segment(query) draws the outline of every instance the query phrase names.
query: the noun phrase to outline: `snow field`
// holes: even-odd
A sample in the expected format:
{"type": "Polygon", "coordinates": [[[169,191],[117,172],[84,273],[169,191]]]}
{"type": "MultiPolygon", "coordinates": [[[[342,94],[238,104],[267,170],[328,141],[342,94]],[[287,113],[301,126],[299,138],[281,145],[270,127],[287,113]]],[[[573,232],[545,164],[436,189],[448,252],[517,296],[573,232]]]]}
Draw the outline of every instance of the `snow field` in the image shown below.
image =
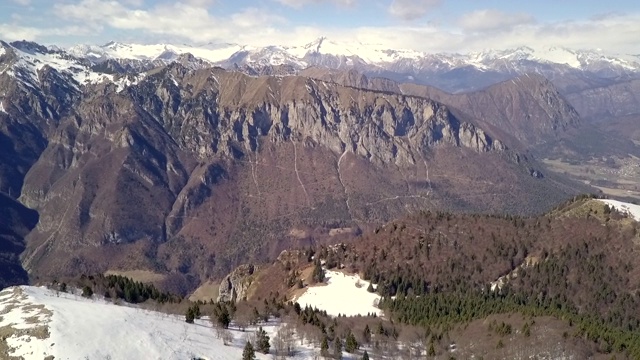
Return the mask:
{"type": "MultiPolygon", "coordinates": [[[[252,326],[243,331],[238,330],[233,323],[228,331],[232,334],[231,344],[227,346],[217,336],[217,331],[206,317],[196,320],[194,324],[186,324],[184,316],[166,314],[130,306],[119,305],[97,298],[89,299],[74,294],[58,292],[42,287],[21,286],[8,288],[0,292],[0,330],[5,338],[9,350],[7,355],[28,360],[40,360],[48,356],[54,356],[56,360],[90,359],[95,360],[143,359],[182,360],[198,359],[211,360],[236,360],[242,358],[242,352],[247,339],[254,339],[257,328],[252,326]]],[[[300,337],[293,332],[294,355],[287,359],[300,360],[319,358],[319,350],[306,343],[302,344],[300,337]]],[[[257,359],[273,359],[275,350],[274,339],[282,324],[276,320],[260,324],[271,339],[271,354],[256,353],[257,359]]],[[[350,360],[359,359],[358,355],[344,352],[343,359],[350,360]]]]}
{"type": "Polygon", "coordinates": [[[325,270],[326,285],[313,286],[308,288],[302,295],[295,299],[303,308],[307,305],[311,307],[326,311],[328,315],[336,316],[340,314],[348,316],[354,316],[361,315],[365,316],[369,313],[374,313],[380,316],[382,312],[377,306],[381,296],[374,293],[369,293],[367,289],[370,283],[362,279],[357,275],[347,275],[338,271],[325,270]]]}
{"type": "MultiPolygon", "coordinates": [[[[115,305],[103,300],[90,300],[77,295],[55,292],[45,288],[24,286],[6,289],[0,293],[0,311],[2,318],[0,327],[10,326],[17,331],[5,340],[11,349],[8,355],[39,360],[51,355],[57,359],[185,359],[200,358],[208,360],[236,360],[242,358],[242,352],[247,336],[252,332],[231,331],[233,335],[233,344],[227,347],[216,336],[215,330],[207,319],[196,320],[195,324],[187,324],[183,316],[179,316],[144,310],[133,307],[115,305]],[[48,327],[49,338],[40,339],[20,330],[39,328],[48,327]]],[[[271,323],[264,326],[267,333],[275,334],[278,324],[271,323]]],[[[270,359],[271,355],[257,354],[257,359],[270,359]]]]}
{"type": "Polygon", "coordinates": [[[600,201],[605,203],[619,211],[627,214],[636,221],[640,221],[640,205],[637,205],[620,201],[607,199],[600,199],[600,201]]]}

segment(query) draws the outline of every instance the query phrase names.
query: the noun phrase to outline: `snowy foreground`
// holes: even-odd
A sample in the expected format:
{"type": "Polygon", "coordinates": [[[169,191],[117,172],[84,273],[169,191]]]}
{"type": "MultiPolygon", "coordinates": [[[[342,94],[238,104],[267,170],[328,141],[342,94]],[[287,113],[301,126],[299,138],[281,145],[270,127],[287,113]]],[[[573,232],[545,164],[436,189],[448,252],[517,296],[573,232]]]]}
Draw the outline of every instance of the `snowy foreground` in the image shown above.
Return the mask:
{"type": "MultiPolygon", "coordinates": [[[[241,359],[246,337],[252,332],[231,331],[234,339],[231,345],[225,346],[208,320],[196,320],[196,324],[187,324],[182,316],[177,316],[126,306],[120,306],[101,300],[93,300],[70,294],[57,292],[45,288],[24,286],[8,288],[0,292],[0,328],[5,334],[8,330],[12,334],[5,339],[11,356],[40,360],[51,355],[57,359],[150,359],[205,359],[234,360],[241,359]]],[[[295,359],[312,359],[318,351],[298,346],[295,359]]],[[[279,325],[271,322],[263,327],[272,339],[279,325]]],[[[273,355],[256,354],[258,359],[271,359],[273,355]]]]}
{"type": "Polygon", "coordinates": [[[628,214],[632,218],[637,221],[640,221],[640,205],[637,205],[620,201],[607,199],[601,199],[601,201],[616,209],[617,211],[628,214]]]}
{"type": "Polygon", "coordinates": [[[303,308],[308,305],[313,308],[324,310],[330,315],[335,316],[339,314],[350,316],[362,315],[365,316],[369,313],[383,314],[377,306],[380,299],[379,295],[366,291],[369,285],[369,281],[361,280],[358,275],[347,275],[341,272],[325,270],[325,280],[327,284],[308,288],[300,297],[295,300],[300,304],[303,308]]]}
{"type": "MultiPolygon", "coordinates": [[[[146,310],[132,306],[116,305],[103,299],[89,299],[73,294],[58,292],[42,287],[21,286],[8,288],[0,292],[0,330],[5,337],[9,356],[27,359],[42,359],[48,356],[66,360],[77,359],[179,359],[234,360],[242,358],[242,351],[247,338],[256,329],[249,329],[245,332],[231,329],[233,340],[227,347],[216,335],[216,331],[207,319],[196,320],[196,324],[187,324],[184,317],[146,310]]],[[[326,311],[331,315],[343,314],[349,316],[371,313],[382,314],[376,306],[380,296],[367,291],[370,282],[362,280],[356,275],[348,275],[334,271],[325,271],[326,284],[308,288],[297,300],[303,307],[307,305],[326,311]]],[[[314,359],[319,351],[297,341],[295,359],[314,359]]],[[[271,322],[262,326],[272,340],[280,325],[271,322]]],[[[256,354],[258,359],[271,359],[273,355],[256,354]]],[[[344,353],[346,360],[355,356],[344,353]]]]}

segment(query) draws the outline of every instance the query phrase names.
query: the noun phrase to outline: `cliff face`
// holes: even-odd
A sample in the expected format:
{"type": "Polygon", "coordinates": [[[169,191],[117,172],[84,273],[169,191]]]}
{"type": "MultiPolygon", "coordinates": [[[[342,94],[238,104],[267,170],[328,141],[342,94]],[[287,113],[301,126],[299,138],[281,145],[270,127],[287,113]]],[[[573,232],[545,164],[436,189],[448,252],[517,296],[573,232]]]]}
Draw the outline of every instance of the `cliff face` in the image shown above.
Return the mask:
{"type": "Polygon", "coordinates": [[[180,66],[173,65],[146,78],[144,82],[127,90],[131,98],[138,100],[178,142],[181,148],[205,157],[219,154],[232,155],[234,146],[240,146],[243,153],[256,151],[257,142],[259,138],[274,143],[308,140],[328,147],[337,154],[347,150],[382,164],[396,161],[408,161],[409,152],[394,145],[399,138],[405,137],[412,147],[423,150],[429,147],[440,145],[471,147],[480,152],[505,150],[504,145],[467,123],[458,121],[444,106],[428,99],[356,89],[302,77],[253,77],[217,70],[187,72],[180,66]]]}
{"type": "Polygon", "coordinates": [[[118,269],[148,269],[161,272],[177,272],[198,277],[219,277],[241,263],[275,258],[286,247],[333,241],[344,233],[358,233],[358,229],[426,208],[472,211],[541,211],[567,192],[533,174],[537,165],[506,146],[494,129],[484,127],[482,122],[456,116],[448,106],[423,97],[354,88],[300,76],[273,76],[253,77],[216,68],[201,68],[176,63],[119,81],[83,85],[55,69],[41,69],[41,76],[22,79],[17,72],[0,74],[6,90],[0,99],[5,110],[0,116],[6,151],[0,179],[1,188],[41,214],[37,227],[26,236],[28,246],[21,261],[30,272],[43,276],[58,276],[118,269]]]}
{"type": "Polygon", "coordinates": [[[240,266],[224,277],[220,285],[217,301],[220,302],[238,301],[247,298],[249,288],[253,281],[252,277],[255,269],[253,265],[246,264],[240,266]]]}

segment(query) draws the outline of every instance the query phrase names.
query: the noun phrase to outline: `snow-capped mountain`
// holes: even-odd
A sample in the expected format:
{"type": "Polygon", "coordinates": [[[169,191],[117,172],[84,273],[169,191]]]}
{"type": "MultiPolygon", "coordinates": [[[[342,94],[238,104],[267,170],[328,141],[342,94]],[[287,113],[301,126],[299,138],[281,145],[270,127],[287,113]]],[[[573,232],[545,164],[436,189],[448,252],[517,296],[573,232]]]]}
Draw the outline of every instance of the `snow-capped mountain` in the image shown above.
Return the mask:
{"type": "Polygon", "coordinates": [[[235,53],[242,50],[244,48],[236,44],[206,44],[199,46],[178,45],[164,44],[133,44],[119,43],[113,41],[101,46],[91,45],[78,45],[71,47],[67,50],[69,54],[81,58],[85,58],[95,63],[99,63],[108,59],[119,59],[142,60],[150,61],[159,59],[172,60],[183,54],[189,53],[197,57],[213,63],[227,59],[235,53]]]}
{"type": "Polygon", "coordinates": [[[116,81],[123,75],[133,76],[173,62],[179,62],[189,68],[199,68],[215,66],[242,71],[251,75],[276,74],[292,74],[309,67],[315,67],[342,70],[354,69],[370,77],[384,77],[401,82],[413,82],[437,87],[450,92],[474,90],[527,73],[539,73],[553,81],[561,90],[576,91],[595,86],[608,85],[613,81],[640,78],[640,57],[636,55],[612,55],[599,50],[575,50],[558,47],[533,48],[525,47],[503,50],[491,50],[462,54],[440,53],[435,54],[401,49],[389,49],[377,44],[347,43],[322,37],[300,46],[278,46],[254,47],[228,43],[193,45],[108,43],[101,46],[91,45],[77,45],[64,50],[54,46],[46,47],[30,42],[0,43],[0,55],[5,68],[0,71],[14,73],[27,83],[35,86],[38,81],[38,71],[48,65],[73,80],[76,86],[107,81],[116,81]]]}
{"type": "Polygon", "coordinates": [[[565,65],[572,68],[585,70],[599,64],[607,64],[613,67],[634,71],[640,70],[640,58],[636,55],[611,55],[598,50],[575,50],[559,47],[548,47],[540,48],[522,47],[504,50],[490,50],[465,54],[456,54],[440,53],[434,54],[404,49],[390,49],[374,44],[340,42],[322,37],[302,46],[281,46],[275,45],[263,47],[242,46],[237,44],[209,44],[197,46],[161,44],[147,45],[110,42],[102,46],[86,45],[78,45],[68,49],[69,54],[96,62],[112,59],[131,59],[142,60],[171,59],[181,54],[188,53],[213,63],[235,63],[239,65],[245,63],[263,65],[281,65],[286,64],[302,67],[312,65],[314,57],[320,55],[353,60],[357,59],[364,64],[385,68],[402,63],[413,63],[416,70],[425,67],[414,64],[446,64],[450,68],[465,66],[473,66],[479,69],[500,69],[498,63],[536,62],[546,64],[565,65]]]}
{"type": "Polygon", "coordinates": [[[355,69],[369,76],[381,76],[404,82],[414,82],[436,86],[452,92],[476,89],[519,75],[532,72],[542,74],[553,80],[559,76],[585,77],[597,79],[614,79],[640,76],[640,58],[636,55],[612,55],[599,50],[575,50],[559,47],[546,47],[538,48],[524,47],[502,50],[497,49],[463,54],[439,53],[428,53],[405,49],[390,49],[380,45],[355,42],[343,42],[322,37],[300,46],[280,46],[276,45],[261,47],[244,46],[236,44],[209,44],[198,46],[161,44],[151,45],[129,44],[111,42],[102,46],[80,45],[68,49],[68,53],[96,64],[110,60],[114,60],[140,71],[151,67],[140,66],[140,62],[146,63],[153,62],[158,65],[176,60],[187,52],[209,64],[231,69],[240,69],[251,74],[262,74],[261,69],[277,66],[286,66],[296,71],[312,66],[344,70],[355,69]],[[132,61],[138,62],[136,66],[131,66],[132,61]]]}
{"type": "Polygon", "coordinates": [[[93,71],[91,68],[91,63],[85,59],[80,57],[75,57],[64,51],[53,48],[50,49],[32,42],[20,41],[22,42],[14,42],[10,44],[0,41],[0,74],[6,73],[19,79],[23,84],[36,88],[40,86],[43,75],[47,68],[55,69],[58,75],[65,79],[67,83],[77,87],[85,84],[103,82],[101,81],[113,80],[113,76],[105,73],[93,71]]]}

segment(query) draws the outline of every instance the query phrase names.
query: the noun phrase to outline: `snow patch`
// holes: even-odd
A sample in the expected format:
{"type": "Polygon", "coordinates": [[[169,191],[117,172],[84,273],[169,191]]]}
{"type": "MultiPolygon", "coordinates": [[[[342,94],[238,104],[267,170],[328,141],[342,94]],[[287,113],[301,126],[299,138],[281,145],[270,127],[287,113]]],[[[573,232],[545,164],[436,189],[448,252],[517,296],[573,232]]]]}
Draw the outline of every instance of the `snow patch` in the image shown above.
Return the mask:
{"type": "Polygon", "coordinates": [[[625,202],[615,200],[605,199],[601,199],[599,200],[620,212],[628,215],[635,220],[640,222],[640,205],[633,204],[625,202]]]}
{"type": "Polygon", "coordinates": [[[134,75],[127,75],[122,77],[117,80],[113,80],[117,87],[116,92],[121,92],[128,87],[134,85],[138,84],[141,81],[146,77],[146,73],[140,73],[142,74],[134,75]]]}
{"type": "Polygon", "coordinates": [[[374,313],[382,316],[382,312],[377,306],[380,299],[380,295],[366,291],[370,282],[363,280],[357,275],[347,275],[338,271],[325,270],[326,285],[322,285],[310,287],[296,300],[303,308],[307,306],[326,311],[328,315],[336,316],[340,314],[348,316],[366,315],[370,313],[374,313]]]}

